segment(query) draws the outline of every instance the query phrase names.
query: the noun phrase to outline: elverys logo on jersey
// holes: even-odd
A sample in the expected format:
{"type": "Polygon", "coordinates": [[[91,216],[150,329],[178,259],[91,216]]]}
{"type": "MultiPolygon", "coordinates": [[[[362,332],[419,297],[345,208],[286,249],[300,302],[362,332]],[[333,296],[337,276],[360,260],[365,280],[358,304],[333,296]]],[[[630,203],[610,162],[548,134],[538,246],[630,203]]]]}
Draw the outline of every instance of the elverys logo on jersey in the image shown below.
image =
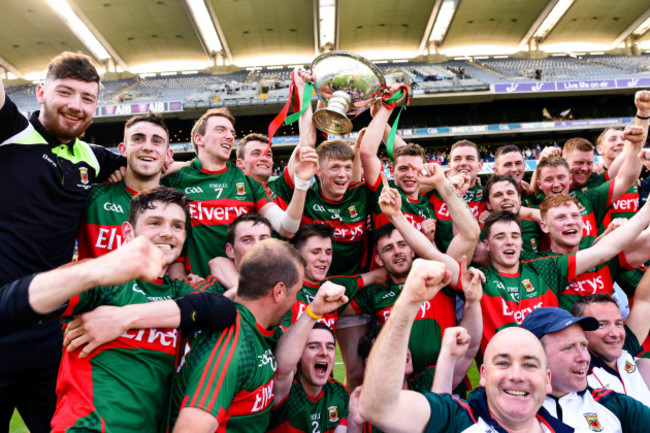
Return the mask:
{"type": "Polygon", "coordinates": [[[596,413],[584,413],[584,416],[588,424],[590,430],[594,431],[595,432],[599,432],[603,431],[603,428],[600,422],[596,413]]]}

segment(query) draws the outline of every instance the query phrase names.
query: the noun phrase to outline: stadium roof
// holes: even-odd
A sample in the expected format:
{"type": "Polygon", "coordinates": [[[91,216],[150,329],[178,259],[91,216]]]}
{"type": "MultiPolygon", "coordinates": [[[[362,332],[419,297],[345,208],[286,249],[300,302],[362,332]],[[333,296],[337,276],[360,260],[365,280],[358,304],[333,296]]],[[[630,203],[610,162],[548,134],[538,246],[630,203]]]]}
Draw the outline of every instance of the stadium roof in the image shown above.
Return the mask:
{"type": "Polygon", "coordinates": [[[177,66],[164,66],[169,69],[198,69],[222,63],[243,66],[285,65],[309,62],[327,41],[335,49],[359,52],[375,59],[407,59],[436,51],[446,55],[514,53],[538,45],[544,50],[581,51],[606,51],[626,42],[647,42],[650,50],[650,0],[282,0],[4,0],[0,20],[0,66],[15,76],[27,78],[43,71],[50,59],[63,50],[83,51],[110,69],[139,72],[152,68],[154,63],[177,62],[177,66]],[[85,42],[70,28],[81,29],[81,22],[86,26],[97,42],[85,42]],[[203,5],[203,12],[193,12],[193,7],[203,5]],[[75,16],[63,16],[66,9],[73,11],[75,16]],[[567,44],[581,44],[576,48],[567,48],[567,44]],[[335,18],[329,24],[327,16],[335,18]]]}

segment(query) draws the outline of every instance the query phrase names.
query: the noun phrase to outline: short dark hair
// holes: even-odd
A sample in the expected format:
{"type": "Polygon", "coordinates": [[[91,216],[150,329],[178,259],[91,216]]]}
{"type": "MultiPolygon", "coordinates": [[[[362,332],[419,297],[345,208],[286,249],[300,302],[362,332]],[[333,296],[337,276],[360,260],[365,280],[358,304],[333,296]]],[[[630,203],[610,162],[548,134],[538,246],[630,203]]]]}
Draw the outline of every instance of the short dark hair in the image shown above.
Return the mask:
{"type": "Polygon", "coordinates": [[[418,156],[422,158],[424,163],[426,163],[426,153],[424,149],[419,144],[413,143],[408,143],[404,145],[397,148],[394,153],[394,160],[397,160],[398,157],[405,156],[418,156]]]}
{"type": "Polygon", "coordinates": [[[369,357],[372,347],[382,328],[382,326],[380,325],[371,329],[362,336],[359,340],[357,348],[357,353],[362,361],[365,361],[369,357]]]}
{"type": "Polygon", "coordinates": [[[167,143],[169,146],[169,131],[165,123],[162,115],[157,113],[149,112],[144,115],[138,115],[134,116],[127,120],[125,124],[124,131],[124,140],[126,143],[127,137],[127,132],[129,128],[136,124],[141,122],[145,122],[153,124],[162,128],[165,132],[167,136],[167,143]]]}
{"type": "Polygon", "coordinates": [[[576,317],[585,317],[585,310],[587,306],[593,303],[611,303],[615,305],[619,308],[615,300],[608,294],[599,293],[601,294],[595,294],[584,296],[580,296],[571,309],[571,313],[576,317]]]}
{"type": "Polygon", "coordinates": [[[379,240],[385,237],[390,237],[396,228],[392,223],[388,223],[378,228],[374,231],[373,238],[373,245],[377,246],[379,240]]]}
{"type": "Polygon", "coordinates": [[[184,194],[173,188],[163,186],[159,186],[154,188],[142,191],[133,197],[130,205],[128,222],[135,227],[137,220],[142,213],[146,210],[155,208],[154,202],[160,202],[168,205],[173,204],[177,205],[183,209],[186,207],[188,200],[184,194]]]}
{"type": "Polygon", "coordinates": [[[270,232],[273,233],[273,229],[271,224],[266,218],[259,214],[255,212],[250,212],[239,215],[230,225],[227,230],[226,235],[226,244],[234,245],[235,238],[236,228],[240,223],[248,222],[252,222],[253,226],[258,225],[264,225],[268,227],[270,232]]]}
{"type": "Polygon", "coordinates": [[[269,140],[268,136],[262,134],[256,133],[252,133],[244,136],[240,141],[237,147],[236,154],[237,159],[244,159],[245,153],[245,149],[247,144],[252,141],[256,141],[268,144],[269,140]]]}
{"type": "Polygon", "coordinates": [[[326,224],[320,223],[312,223],[300,227],[291,241],[294,247],[299,250],[306,244],[309,238],[316,236],[323,238],[330,238],[334,243],[334,228],[326,224]]]}
{"type": "Polygon", "coordinates": [[[319,162],[325,158],[344,161],[354,160],[355,155],[351,146],[342,140],[327,140],[318,146],[317,151],[319,162]]]}
{"type": "Polygon", "coordinates": [[[205,135],[206,131],[206,127],[208,119],[212,117],[223,117],[227,119],[231,122],[234,128],[235,122],[235,118],[225,106],[220,108],[214,108],[210,109],[203,114],[195,123],[192,129],[191,134],[191,141],[194,151],[198,156],[198,147],[194,139],[195,135],[205,135]]]}
{"type": "Polygon", "coordinates": [[[503,182],[507,182],[511,183],[517,192],[521,195],[519,188],[516,182],[512,177],[507,175],[503,175],[493,174],[488,179],[484,187],[483,200],[489,204],[489,197],[491,190],[495,183],[503,182]]]}
{"type": "Polygon", "coordinates": [[[508,153],[518,153],[523,156],[521,149],[518,147],[514,145],[503,145],[505,146],[501,146],[496,150],[494,158],[496,162],[496,159],[497,161],[499,157],[508,153]]]}
{"type": "Polygon", "coordinates": [[[497,223],[502,222],[515,222],[521,230],[521,221],[519,216],[511,212],[505,211],[501,211],[490,214],[484,223],[482,230],[483,230],[484,237],[487,241],[490,235],[492,226],[497,223]]]}
{"type": "Polygon", "coordinates": [[[269,238],[257,243],[245,254],[240,263],[239,269],[240,273],[237,291],[237,296],[247,300],[254,300],[259,299],[267,295],[273,287],[282,282],[289,290],[300,281],[299,266],[305,266],[304,260],[297,250],[287,243],[277,239],[269,238]]]}
{"type": "Polygon", "coordinates": [[[335,343],[337,342],[335,334],[330,327],[321,322],[316,322],[313,327],[312,330],[320,329],[325,330],[326,330],[331,334],[333,338],[335,343]]]}
{"type": "Polygon", "coordinates": [[[100,83],[100,77],[95,67],[92,62],[90,57],[79,52],[75,53],[69,51],[65,51],[53,58],[47,67],[46,80],[55,79],[72,79],[87,82],[91,82],[100,83]]]}

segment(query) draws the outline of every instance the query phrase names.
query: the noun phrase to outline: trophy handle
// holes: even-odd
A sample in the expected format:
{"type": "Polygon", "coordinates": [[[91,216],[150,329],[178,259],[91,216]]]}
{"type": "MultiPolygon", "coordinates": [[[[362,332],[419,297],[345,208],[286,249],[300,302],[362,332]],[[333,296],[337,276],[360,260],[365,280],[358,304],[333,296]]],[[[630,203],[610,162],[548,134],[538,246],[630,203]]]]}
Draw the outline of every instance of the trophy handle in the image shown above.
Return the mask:
{"type": "Polygon", "coordinates": [[[313,115],[313,121],[316,127],[320,130],[330,134],[341,135],[349,133],[352,129],[352,124],[346,114],[349,108],[351,102],[351,98],[346,92],[340,91],[335,91],[329,101],[326,108],[322,108],[315,111],[313,115]]]}

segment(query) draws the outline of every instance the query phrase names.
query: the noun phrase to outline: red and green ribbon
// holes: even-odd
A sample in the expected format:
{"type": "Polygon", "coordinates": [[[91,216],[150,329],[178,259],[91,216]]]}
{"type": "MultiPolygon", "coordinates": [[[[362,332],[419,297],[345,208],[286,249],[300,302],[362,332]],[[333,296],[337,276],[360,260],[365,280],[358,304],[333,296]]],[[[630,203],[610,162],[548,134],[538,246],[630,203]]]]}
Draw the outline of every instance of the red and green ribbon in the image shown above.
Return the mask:
{"type": "Polygon", "coordinates": [[[292,79],[289,91],[289,97],[286,103],[280,112],[269,125],[268,131],[269,141],[265,154],[270,149],[273,137],[282,124],[289,125],[296,122],[308,107],[311,102],[311,98],[313,90],[313,84],[310,82],[306,82],[301,107],[298,106],[300,100],[295,82],[294,71],[290,74],[292,79]],[[288,114],[290,109],[292,109],[292,114],[288,114]]]}
{"type": "Polygon", "coordinates": [[[390,160],[394,160],[393,154],[393,150],[395,138],[400,117],[403,111],[410,101],[408,87],[405,85],[401,85],[396,92],[391,95],[386,94],[382,96],[382,102],[388,109],[394,109],[395,103],[406,95],[406,100],[400,109],[386,141],[387,152],[390,160]]]}

